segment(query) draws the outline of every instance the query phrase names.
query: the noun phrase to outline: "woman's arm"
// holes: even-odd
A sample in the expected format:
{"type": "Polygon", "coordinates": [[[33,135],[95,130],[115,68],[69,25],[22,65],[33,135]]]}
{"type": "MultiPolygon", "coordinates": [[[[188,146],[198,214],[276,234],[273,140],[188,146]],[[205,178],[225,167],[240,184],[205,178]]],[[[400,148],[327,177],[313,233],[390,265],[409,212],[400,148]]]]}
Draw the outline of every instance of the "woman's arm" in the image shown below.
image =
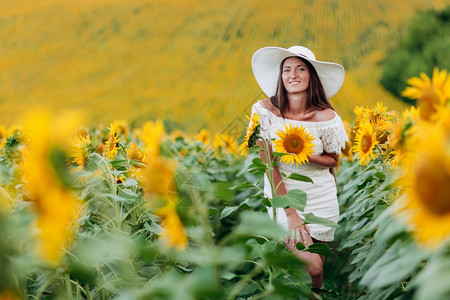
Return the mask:
{"type": "MultiPolygon", "coordinates": [[[[290,229],[293,229],[291,236],[288,236],[286,243],[290,245],[294,245],[299,242],[305,243],[308,239],[309,229],[307,225],[303,225],[304,221],[300,217],[295,209],[291,207],[284,209],[288,220],[288,225],[290,229]]],[[[273,170],[273,175],[274,183],[273,181],[274,186],[279,188],[276,191],[276,195],[281,196],[286,195],[287,191],[283,182],[281,174],[277,166],[275,166],[273,170]]],[[[258,140],[257,144],[263,149],[259,154],[264,163],[267,163],[266,156],[264,148],[264,144],[262,141],[258,140]]],[[[270,146],[269,149],[269,156],[272,161],[273,157],[272,151],[270,146]]]]}
{"type": "Polygon", "coordinates": [[[327,168],[331,168],[336,167],[339,156],[339,154],[333,153],[329,153],[325,152],[321,155],[312,155],[308,157],[309,159],[309,163],[313,164],[320,167],[327,168]]]}

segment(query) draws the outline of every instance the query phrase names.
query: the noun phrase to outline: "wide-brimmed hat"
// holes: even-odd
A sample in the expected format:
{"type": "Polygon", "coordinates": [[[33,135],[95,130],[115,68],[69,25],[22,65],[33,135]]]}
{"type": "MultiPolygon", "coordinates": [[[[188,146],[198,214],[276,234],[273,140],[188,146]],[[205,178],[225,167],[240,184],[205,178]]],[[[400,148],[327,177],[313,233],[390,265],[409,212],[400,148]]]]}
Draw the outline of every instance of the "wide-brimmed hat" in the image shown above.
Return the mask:
{"type": "Polygon", "coordinates": [[[344,68],[340,65],[336,63],[320,61],[316,60],[314,53],[306,47],[300,46],[293,46],[287,49],[279,47],[265,47],[260,49],[255,52],[252,58],[252,69],[257,82],[266,95],[270,97],[275,95],[277,87],[277,83],[280,70],[280,65],[285,58],[295,56],[305,59],[311,63],[315,69],[319,77],[325,92],[327,100],[336,94],[342,85],[344,80],[345,74],[344,68]]]}

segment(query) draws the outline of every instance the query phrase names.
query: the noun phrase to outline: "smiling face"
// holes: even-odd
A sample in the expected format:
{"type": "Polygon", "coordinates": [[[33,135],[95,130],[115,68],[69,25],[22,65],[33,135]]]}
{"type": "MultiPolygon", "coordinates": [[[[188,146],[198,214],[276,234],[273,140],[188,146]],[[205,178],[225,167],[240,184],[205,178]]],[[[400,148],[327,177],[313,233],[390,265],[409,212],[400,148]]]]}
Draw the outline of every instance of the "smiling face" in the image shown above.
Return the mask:
{"type": "Polygon", "coordinates": [[[296,57],[289,57],[284,61],[282,69],[282,80],[285,88],[288,94],[296,94],[305,92],[308,88],[310,79],[310,74],[307,65],[300,59],[296,57]]]}

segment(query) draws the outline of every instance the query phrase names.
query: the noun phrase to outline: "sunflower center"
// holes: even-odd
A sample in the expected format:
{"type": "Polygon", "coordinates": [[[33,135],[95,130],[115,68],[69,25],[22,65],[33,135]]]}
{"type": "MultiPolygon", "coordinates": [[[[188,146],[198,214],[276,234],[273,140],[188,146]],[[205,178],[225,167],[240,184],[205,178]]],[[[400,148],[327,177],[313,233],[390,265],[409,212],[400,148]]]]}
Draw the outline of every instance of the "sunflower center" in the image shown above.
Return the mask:
{"type": "Polygon", "coordinates": [[[416,165],[415,172],[415,187],[419,200],[432,212],[439,215],[445,214],[450,212],[450,174],[446,168],[442,166],[442,161],[435,157],[428,157],[428,159],[424,158],[416,165]]]}
{"type": "Polygon", "coordinates": [[[284,147],[288,153],[293,153],[298,154],[302,152],[304,148],[304,142],[302,138],[300,136],[291,134],[286,137],[284,141],[284,147]]]}
{"type": "Polygon", "coordinates": [[[367,133],[363,135],[361,141],[361,148],[364,153],[368,153],[370,150],[372,146],[372,138],[370,134],[367,133]]]}

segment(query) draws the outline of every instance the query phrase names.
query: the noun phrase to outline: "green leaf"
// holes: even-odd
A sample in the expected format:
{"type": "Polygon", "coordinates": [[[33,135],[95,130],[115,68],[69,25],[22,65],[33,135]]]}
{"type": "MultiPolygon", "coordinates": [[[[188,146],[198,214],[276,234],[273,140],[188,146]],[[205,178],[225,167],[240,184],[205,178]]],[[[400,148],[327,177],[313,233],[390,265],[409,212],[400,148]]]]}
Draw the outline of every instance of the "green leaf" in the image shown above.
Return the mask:
{"type": "Polygon", "coordinates": [[[290,174],[288,178],[291,179],[299,181],[308,182],[313,183],[313,181],[310,177],[294,173],[290,174]]]}
{"type": "Polygon", "coordinates": [[[262,167],[266,168],[266,163],[265,165],[261,158],[257,157],[252,160],[252,164],[249,166],[252,167],[253,165],[257,167],[262,167]]]}
{"type": "Polygon", "coordinates": [[[295,245],[296,249],[302,251],[306,249],[306,246],[302,243],[300,242],[295,245]]]}
{"type": "Polygon", "coordinates": [[[91,266],[87,265],[82,262],[73,260],[70,260],[68,266],[67,271],[72,279],[79,281],[82,284],[88,284],[92,286],[96,284],[97,273],[95,268],[91,266]]]}
{"type": "Polygon", "coordinates": [[[333,228],[336,228],[340,226],[336,224],[336,223],[327,219],[315,216],[313,213],[307,213],[303,214],[303,219],[306,224],[318,224],[333,228]]]}
{"type": "Polygon", "coordinates": [[[225,207],[222,211],[220,217],[220,219],[222,219],[230,215],[234,212],[239,209],[239,206],[230,206],[232,207],[228,206],[230,207],[225,207]]]}
{"type": "Polygon", "coordinates": [[[413,282],[411,282],[411,286],[418,288],[416,293],[417,299],[447,299],[450,294],[450,285],[448,284],[450,276],[450,262],[448,254],[445,256],[434,256],[428,265],[415,277],[413,282]]]}
{"type": "Polygon", "coordinates": [[[241,213],[240,216],[241,221],[239,225],[234,229],[234,234],[238,236],[261,236],[265,237],[269,239],[273,239],[277,240],[285,234],[285,230],[269,218],[268,214],[264,213],[247,211],[241,213]]]}
{"type": "Polygon", "coordinates": [[[123,189],[119,191],[119,196],[122,196],[126,198],[131,198],[131,199],[139,197],[138,196],[138,195],[129,189],[123,189]]]}
{"type": "Polygon", "coordinates": [[[303,211],[306,205],[306,193],[301,190],[297,189],[291,189],[293,190],[289,190],[288,194],[287,194],[283,196],[277,196],[273,197],[273,205],[276,207],[284,207],[282,208],[290,207],[303,211]]]}
{"type": "Polygon", "coordinates": [[[247,181],[245,182],[244,182],[238,185],[231,187],[230,186],[230,190],[239,190],[243,189],[252,188],[256,186],[254,184],[247,181]]]}
{"type": "Polygon", "coordinates": [[[65,151],[57,147],[53,147],[50,151],[49,157],[49,161],[58,178],[65,187],[69,188],[73,187],[74,183],[74,177],[70,172],[67,166],[67,157],[65,151]]]}
{"type": "Polygon", "coordinates": [[[234,192],[231,190],[229,182],[220,181],[216,181],[218,182],[213,183],[215,195],[215,197],[222,200],[227,203],[234,202],[234,192]]]}
{"type": "Polygon", "coordinates": [[[329,246],[325,244],[319,243],[315,243],[310,245],[304,250],[313,253],[315,253],[328,256],[334,256],[334,254],[329,246]]]}
{"type": "Polygon", "coordinates": [[[264,199],[263,197],[262,203],[263,205],[268,207],[272,207],[272,206],[271,202],[272,203],[270,199],[265,197],[264,199]]]}
{"type": "Polygon", "coordinates": [[[135,180],[133,179],[130,179],[126,180],[123,184],[124,188],[125,187],[137,186],[138,184],[139,183],[135,180]]]}
{"type": "Polygon", "coordinates": [[[378,289],[390,285],[399,284],[406,278],[415,272],[422,262],[428,255],[425,251],[418,249],[414,242],[411,240],[404,241],[398,239],[383,255],[383,256],[376,261],[364,275],[361,281],[362,285],[368,286],[372,289],[378,289]]]}
{"type": "Polygon", "coordinates": [[[272,152],[273,156],[276,157],[281,157],[285,155],[288,155],[288,153],[274,152],[272,152]]]}
{"type": "Polygon", "coordinates": [[[273,284],[276,294],[282,297],[280,299],[284,298],[295,299],[299,299],[299,295],[302,296],[300,299],[308,299],[311,293],[311,289],[307,285],[302,282],[293,282],[292,278],[287,278],[289,277],[281,275],[273,280],[273,284]]]}

